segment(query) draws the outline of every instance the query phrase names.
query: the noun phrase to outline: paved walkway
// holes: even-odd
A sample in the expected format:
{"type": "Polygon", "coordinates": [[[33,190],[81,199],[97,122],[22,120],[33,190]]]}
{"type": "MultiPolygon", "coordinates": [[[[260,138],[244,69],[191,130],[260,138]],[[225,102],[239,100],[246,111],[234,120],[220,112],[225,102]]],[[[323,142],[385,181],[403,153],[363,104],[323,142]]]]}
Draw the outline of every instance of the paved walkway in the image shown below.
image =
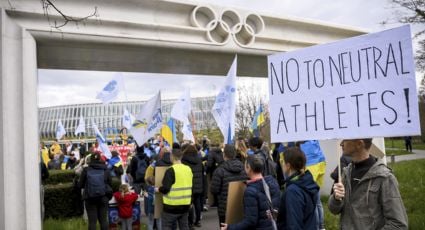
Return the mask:
{"type": "MultiPolygon", "coordinates": [[[[405,161],[410,160],[421,159],[425,159],[425,150],[420,150],[414,149],[412,150],[413,154],[401,155],[395,156],[395,162],[405,161]]],[[[391,161],[391,156],[387,155],[387,162],[390,163],[391,161]]]]}
{"type": "MultiPolygon", "coordinates": [[[[196,230],[215,230],[219,229],[219,223],[218,219],[217,208],[209,208],[209,210],[208,211],[202,212],[202,216],[201,223],[202,227],[198,228],[198,227],[193,228],[196,230]]],[[[141,222],[145,224],[147,224],[147,219],[143,214],[141,222]]]]}

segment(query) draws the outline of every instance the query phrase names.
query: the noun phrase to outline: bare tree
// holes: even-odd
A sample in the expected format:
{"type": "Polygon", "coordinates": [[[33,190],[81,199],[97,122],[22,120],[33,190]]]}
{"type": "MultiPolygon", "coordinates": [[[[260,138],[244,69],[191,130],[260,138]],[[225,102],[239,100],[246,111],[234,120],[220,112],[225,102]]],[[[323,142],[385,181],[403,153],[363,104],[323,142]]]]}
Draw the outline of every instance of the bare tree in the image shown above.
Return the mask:
{"type": "MultiPolygon", "coordinates": [[[[395,14],[398,22],[406,24],[410,24],[425,25],[425,0],[391,0],[391,2],[395,7],[395,14]]],[[[415,34],[414,38],[419,39],[419,49],[416,53],[416,57],[417,66],[420,71],[425,71],[425,39],[420,39],[425,33],[425,28],[415,34]]],[[[382,22],[384,24],[391,23],[390,19],[382,22]]]]}
{"type": "Polygon", "coordinates": [[[251,83],[251,85],[244,85],[238,86],[238,90],[239,94],[238,96],[239,102],[236,109],[236,130],[239,136],[246,137],[250,136],[250,128],[255,114],[258,109],[260,104],[264,104],[262,97],[261,99],[261,94],[258,90],[258,87],[256,87],[255,83],[251,83]]]}

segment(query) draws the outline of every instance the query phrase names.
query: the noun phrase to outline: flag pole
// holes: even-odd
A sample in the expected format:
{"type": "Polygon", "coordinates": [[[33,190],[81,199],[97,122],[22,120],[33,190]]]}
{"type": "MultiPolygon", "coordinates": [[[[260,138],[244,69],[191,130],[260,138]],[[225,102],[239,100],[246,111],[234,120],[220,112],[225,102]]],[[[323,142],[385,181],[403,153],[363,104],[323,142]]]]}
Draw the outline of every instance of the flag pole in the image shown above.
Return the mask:
{"type": "Polygon", "coordinates": [[[196,121],[194,115],[193,117],[193,113],[194,112],[190,111],[191,115],[191,120],[192,120],[191,124],[192,128],[192,134],[194,138],[194,142],[196,145],[197,141],[194,131],[195,133],[195,125],[196,121]]]}

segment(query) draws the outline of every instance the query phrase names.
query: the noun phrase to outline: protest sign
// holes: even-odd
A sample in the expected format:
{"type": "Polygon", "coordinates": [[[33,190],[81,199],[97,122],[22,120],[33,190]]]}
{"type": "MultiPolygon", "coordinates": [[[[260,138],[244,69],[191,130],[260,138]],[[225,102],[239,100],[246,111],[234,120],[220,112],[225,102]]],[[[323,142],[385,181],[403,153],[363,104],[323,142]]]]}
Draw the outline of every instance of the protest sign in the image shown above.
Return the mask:
{"type": "Polygon", "coordinates": [[[226,223],[229,224],[234,224],[240,222],[243,218],[244,215],[243,196],[246,186],[245,182],[239,181],[233,181],[235,182],[230,182],[228,188],[228,193],[226,211],[226,223]]]}
{"type": "MultiPolygon", "coordinates": [[[[162,193],[155,193],[155,199],[154,208],[155,206],[154,214],[154,218],[160,218],[162,213],[163,207],[163,197],[162,193]]],[[[159,187],[158,188],[162,186],[162,181],[166,171],[169,167],[155,167],[155,187],[159,187]]]]}
{"type": "Polygon", "coordinates": [[[321,140],[337,138],[341,139],[414,135],[420,135],[417,94],[414,63],[413,62],[411,33],[409,26],[403,26],[398,28],[351,38],[332,43],[315,46],[291,52],[274,54],[268,57],[270,106],[271,142],[295,141],[316,139],[321,140]]]}

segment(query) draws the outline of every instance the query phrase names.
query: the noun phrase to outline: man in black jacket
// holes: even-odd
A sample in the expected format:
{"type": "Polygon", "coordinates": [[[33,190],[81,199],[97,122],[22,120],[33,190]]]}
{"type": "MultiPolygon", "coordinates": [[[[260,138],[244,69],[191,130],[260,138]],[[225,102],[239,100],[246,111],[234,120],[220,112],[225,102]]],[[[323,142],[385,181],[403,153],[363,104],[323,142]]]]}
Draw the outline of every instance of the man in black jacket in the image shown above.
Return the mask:
{"type": "Polygon", "coordinates": [[[202,197],[204,190],[204,181],[203,175],[204,171],[201,158],[198,154],[197,149],[192,145],[188,145],[183,149],[183,153],[182,163],[190,167],[192,171],[193,176],[192,197],[192,203],[194,207],[195,211],[195,222],[193,219],[193,207],[189,212],[189,227],[194,225],[197,227],[201,227],[200,220],[201,213],[202,209],[202,197]]]}
{"type": "Polygon", "coordinates": [[[130,163],[130,174],[133,179],[133,186],[136,193],[140,194],[141,190],[144,189],[145,182],[144,175],[139,175],[141,176],[136,175],[138,174],[137,172],[142,170],[146,171],[146,170],[150,163],[149,161],[149,157],[144,153],[144,148],[145,147],[141,146],[136,148],[136,154],[132,159],[130,163]],[[143,164],[139,164],[139,160],[143,162],[143,164]],[[139,167],[142,167],[143,165],[144,169],[139,169],[139,167]]]}
{"type": "Polygon", "coordinates": [[[226,208],[227,202],[228,190],[228,186],[229,182],[236,181],[247,180],[248,178],[245,172],[243,163],[235,158],[236,152],[234,145],[225,145],[224,152],[224,161],[215,171],[212,178],[211,189],[211,193],[218,196],[218,209],[219,223],[225,223],[226,208]]]}
{"type": "MultiPolygon", "coordinates": [[[[210,180],[212,180],[212,176],[219,165],[224,162],[223,155],[221,148],[216,144],[213,146],[212,146],[208,154],[208,157],[206,166],[206,170],[210,180]]],[[[212,207],[217,207],[218,205],[218,199],[217,195],[213,195],[213,197],[208,197],[210,203],[210,199],[214,200],[211,206],[212,207]]]]}
{"type": "MultiPolygon", "coordinates": [[[[89,223],[88,229],[91,230],[91,229],[95,230],[97,220],[99,220],[101,230],[107,230],[108,228],[107,218],[108,202],[110,197],[112,197],[111,179],[109,171],[106,166],[104,161],[101,160],[100,152],[91,154],[89,166],[83,169],[79,183],[79,188],[84,188],[83,197],[85,205],[87,212],[89,223]],[[99,177],[104,180],[105,189],[104,194],[97,197],[91,197],[89,190],[89,184],[93,184],[90,180],[96,177],[89,177],[90,171],[94,171],[103,171],[103,177],[99,177]]],[[[99,185],[99,182],[94,183],[99,185]]],[[[97,176],[96,179],[100,179],[97,176]]]]}

